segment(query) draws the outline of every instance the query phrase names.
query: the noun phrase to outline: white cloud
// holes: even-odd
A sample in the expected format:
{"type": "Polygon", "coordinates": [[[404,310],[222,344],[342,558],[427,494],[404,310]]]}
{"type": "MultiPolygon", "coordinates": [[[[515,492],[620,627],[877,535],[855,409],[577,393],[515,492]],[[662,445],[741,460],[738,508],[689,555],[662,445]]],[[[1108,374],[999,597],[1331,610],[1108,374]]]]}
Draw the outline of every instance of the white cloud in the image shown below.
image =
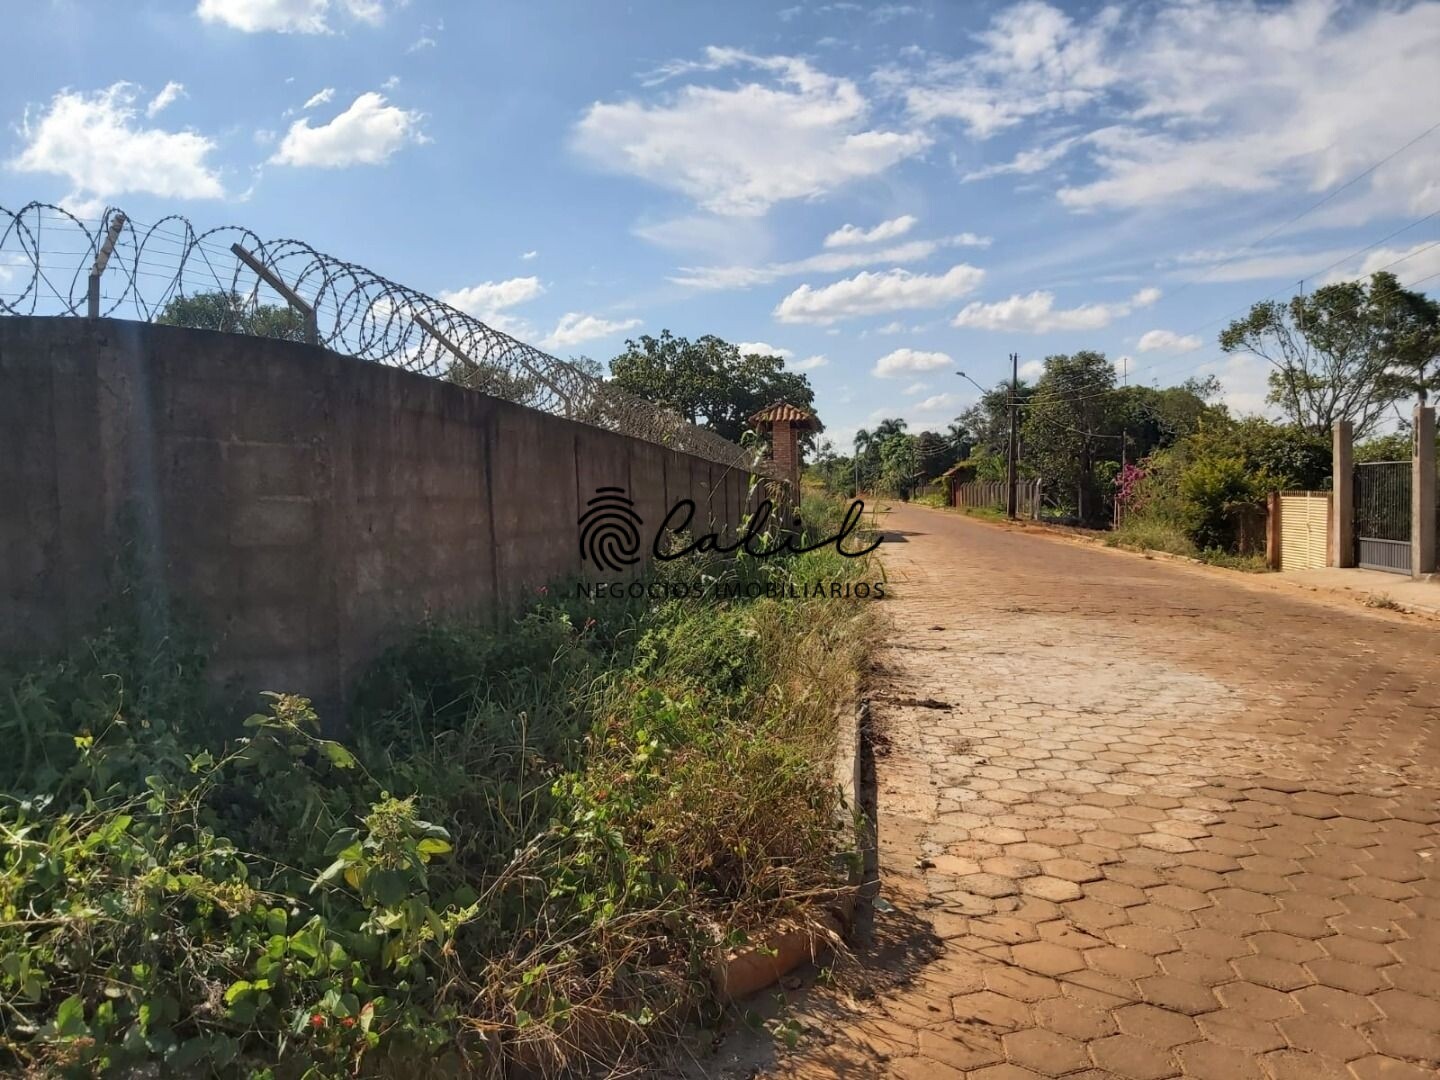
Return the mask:
{"type": "MultiPolygon", "coordinates": [[[[374,25],[384,20],[385,8],[381,0],[340,0],[336,6],[343,7],[352,18],[374,25]]],[[[403,6],[409,0],[398,0],[399,5],[403,6]]]]}
{"type": "Polygon", "coordinates": [[[1025,295],[1016,294],[1005,300],[987,304],[974,302],[966,306],[952,321],[954,326],[984,329],[1034,333],[1101,328],[1139,308],[1147,307],[1159,299],[1160,290],[1147,287],[1123,302],[1089,304],[1067,309],[1056,309],[1054,293],[1046,291],[1035,291],[1025,295]]]}
{"type": "Polygon", "coordinates": [[[1061,159],[1082,140],[1078,136],[1060,140],[1048,146],[1019,152],[1008,162],[986,166],[965,174],[962,178],[966,183],[1006,174],[1030,175],[1044,171],[1061,159]]]}
{"type": "Polygon", "coordinates": [[[904,322],[899,320],[892,320],[892,321],[876,329],[875,333],[882,335],[892,335],[906,332],[908,328],[904,322]]]}
{"type": "Polygon", "coordinates": [[[572,312],[562,316],[553,331],[539,342],[542,348],[554,349],[572,347],[587,341],[606,337],[640,326],[642,321],[637,318],[612,321],[595,316],[572,312]]]}
{"type": "Polygon", "coordinates": [[[146,106],[145,113],[147,118],[152,118],[186,93],[183,84],[175,81],[168,81],[165,85],[146,106]]]}
{"type": "Polygon", "coordinates": [[[867,230],[848,223],[824,238],[823,246],[827,248],[868,244],[894,239],[909,232],[919,220],[911,215],[903,215],[896,218],[887,220],[867,230]]]}
{"type": "Polygon", "coordinates": [[[287,132],[271,162],[284,165],[331,168],[382,163],[409,142],[424,141],[418,130],[421,114],[387,104],[383,95],[375,92],[362,93],[346,110],[328,123],[312,127],[307,117],[296,121],[287,132]]]}
{"type": "MultiPolygon", "coordinates": [[[[907,347],[894,350],[879,359],[872,372],[875,376],[884,378],[909,373],[916,373],[941,369],[953,365],[953,359],[945,352],[916,350],[907,347]]],[[[922,388],[924,384],[915,384],[922,388]]]]}
{"type": "Polygon", "coordinates": [[[870,9],[869,18],[878,23],[886,23],[902,17],[920,14],[922,9],[913,5],[906,4],[884,3],[870,9]]]}
{"type": "Polygon", "coordinates": [[[736,346],[741,355],[755,355],[780,357],[790,369],[800,371],[813,370],[827,365],[829,361],[825,355],[817,354],[800,359],[792,359],[794,353],[791,349],[757,341],[758,342],[737,342],[736,346]]]}
{"type": "Polygon", "coordinates": [[[329,102],[334,98],[335,92],[334,88],[326,87],[317,92],[305,101],[301,110],[308,110],[329,102]]]}
{"type": "MultiPolygon", "coordinates": [[[[1440,100],[1440,5],[1426,0],[1366,4],[1333,0],[1263,3],[1256,0],[1207,0],[1155,5],[1103,5],[1076,17],[1040,0],[1026,0],[999,11],[975,50],[958,57],[913,52],[904,64],[880,73],[879,80],[923,124],[956,120],[977,140],[1028,125],[1051,132],[1061,125],[1081,127],[1000,164],[974,169],[966,178],[1043,172],[1069,153],[1085,153],[1085,167],[1057,185],[1060,199],[1074,209],[1163,207],[1236,193],[1326,191],[1415,138],[1426,121],[1415,112],[1415,102],[1440,100]]],[[[1432,138],[1409,149],[1351,190],[1330,209],[1362,221],[1387,214],[1424,212],[1440,190],[1440,144],[1432,138]]]]}
{"type": "Polygon", "coordinates": [[[708,262],[733,266],[752,266],[769,258],[773,243],[770,231],[761,218],[739,218],[697,213],[638,223],[631,229],[633,233],[648,243],[673,251],[685,253],[689,258],[699,257],[708,262]]]}
{"type": "Polygon", "coordinates": [[[1346,257],[1351,251],[1343,248],[1306,250],[1266,248],[1250,251],[1242,248],[1236,251],[1206,250],[1185,253],[1174,260],[1178,265],[1198,268],[1186,276],[1190,279],[1216,283],[1283,278],[1293,282],[1299,278],[1312,276],[1322,268],[1346,257]]]}
{"type": "Polygon", "coordinates": [[[489,281],[456,290],[448,290],[439,292],[439,299],[462,311],[484,320],[495,313],[535,299],[545,291],[538,277],[520,277],[499,281],[489,281]]]}
{"type": "Polygon", "coordinates": [[[1204,365],[1197,369],[1198,376],[1214,375],[1220,380],[1222,387],[1221,401],[1237,414],[1274,414],[1274,408],[1267,400],[1269,389],[1268,378],[1271,368],[1265,361],[1250,354],[1237,353],[1204,365]]]}
{"type": "Polygon", "coordinates": [[[916,403],[913,407],[914,411],[921,412],[953,411],[961,407],[965,402],[964,398],[958,394],[946,392],[928,397],[916,403]]]}
{"type": "Polygon", "coordinates": [[[793,355],[792,350],[762,342],[737,342],[736,346],[742,356],[753,354],[765,356],[777,356],[783,358],[787,358],[793,355]]]}
{"type": "Polygon", "coordinates": [[[1036,0],[1026,0],[993,16],[990,29],[977,36],[982,48],[966,58],[934,58],[926,64],[882,73],[882,79],[901,93],[911,114],[921,121],[959,120],[973,137],[984,140],[1031,117],[1076,110],[1089,103],[1120,77],[1105,55],[1106,33],[1117,19],[1114,9],[1104,9],[1091,27],[1077,25],[1064,12],[1036,0]]]}
{"type": "Polygon", "coordinates": [[[747,288],[806,273],[836,273],[871,265],[906,263],[924,260],[934,254],[941,246],[939,242],[927,240],[912,240],[891,247],[857,251],[827,251],[798,260],[771,263],[757,266],[738,265],[734,266],[684,267],[668,280],[677,284],[700,289],[724,289],[747,288]]]}
{"type": "Polygon", "coordinates": [[[329,17],[333,10],[342,9],[354,20],[377,25],[384,17],[384,5],[377,0],[246,0],[200,0],[194,12],[204,21],[222,24],[232,29],[248,33],[270,32],[316,34],[327,33],[332,29],[329,17]]]}
{"type": "Polygon", "coordinates": [[[1440,272],[1440,241],[1425,241],[1406,248],[1381,247],[1368,252],[1359,263],[1338,269],[1326,276],[1323,283],[1358,278],[1367,278],[1376,271],[1387,270],[1395,275],[1403,286],[1429,279],[1440,272]]]}
{"type": "Polygon", "coordinates": [[[948,238],[946,243],[952,246],[988,248],[992,243],[992,238],[966,231],[948,238]]]}
{"type": "Polygon", "coordinates": [[[535,259],[539,253],[537,250],[530,250],[525,252],[520,256],[522,260],[527,261],[535,259]]]}
{"type": "Polygon", "coordinates": [[[225,194],[218,172],[207,160],[216,147],[212,140],[197,133],[138,126],[135,87],[122,81],[95,93],[68,90],[58,93],[34,119],[27,113],[20,132],[25,146],[9,163],[16,171],[64,175],[74,187],[70,200],[102,200],[122,194],[141,193],[170,198],[219,198],[225,194]]]}
{"type": "Polygon", "coordinates": [[[1170,330],[1156,329],[1147,332],[1140,337],[1136,348],[1141,352],[1160,351],[1182,353],[1194,351],[1202,347],[1202,339],[1195,335],[1180,335],[1170,330]]]}
{"type": "Polygon", "coordinates": [[[909,309],[931,307],[964,297],[978,287],[984,276],[984,270],[965,264],[957,264],[942,275],[919,274],[900,269],[877,272],[864,272],[819,288],[803,285],[784,297],[773,313],[780,322],[805,322],[827,324],[843,319],[909,309]]]}
{"type": "Polygon", "coordinates": [[[908,396],[913,396],[922,393],[928,389],[929,384],[922,382],[914,382],[905,388],[902,392],[908,396]]]}
{"type": "Polygon", "coordinates": [[[1262,248],[1252,252],[1245,250],[1203,249],[1182,254],[1173,261],[1189,279],[1215,283],[1257,280],[1278,280],[1292,286],[1298,280],[1322,284],[1367,277],[1377,270],[1390,269],[1404,284],[1440,272],[1440,242],[1422,241],[1408,247],[1377,247],[1357,256],[1352,248],[1262,248]]]}
{"type": "Polygon", "coordinates": [[[219,23],[246,33],[254,33],[270,31],[285,33],[325,33],[328,29],[326,15],[330,5],[328,0],[200,0],[195,12],[203,21],[219,23]]]}
{"type": "Polygon", "coordinates": [[[1044,373],[1045,367],[1043,361],[1035,360],[1030,360],[1021,364],[1018,369],[1018,373],[1019,377],[1029,380],[1033,380],[1037,379],[1044,373]]]}
{"type": "Polygon", "coordinates": [[[686,195],[711,212],[728,215],[761,215],[779,201],[820,196],[852,180],[874,176],[926,148],[930,139],[920,132],[883,130],[867,126],[870,105],[852,80],[827,75],[800,58],[781,56],[760,57],[735,49],[709,47],[702,61],[669,64],[651,80],[652,85],[682,75],[740,69],[759,73],[763,79],[723,88],[690,83],[653,104],[635,100],[592,104],[575,128],[575,148],[602,168],[637,176],[686,195]]]}

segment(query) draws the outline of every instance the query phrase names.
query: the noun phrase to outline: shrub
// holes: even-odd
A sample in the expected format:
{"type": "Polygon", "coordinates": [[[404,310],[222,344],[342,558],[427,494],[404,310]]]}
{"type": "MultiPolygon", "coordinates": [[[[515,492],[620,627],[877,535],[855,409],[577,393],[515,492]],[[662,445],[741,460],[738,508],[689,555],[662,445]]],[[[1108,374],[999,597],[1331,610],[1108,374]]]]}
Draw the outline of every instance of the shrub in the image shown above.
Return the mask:
{"type": "MultiPolygon", "coordinates": [[[[700,1006],[715,1006],[707,973],[711,957],[781,915],[796,917],[848,889],[842,859],[853,843],[832,774],[836,707],[854,688],[865,650],[867,618],[861,602],[797,600],[782,592],[758,598],[657,603],[593,601],[542,591],[523,615],[502,626],[430,625],[380,659],[363,680],[349,739],[328,739],[307,700],[277,693],[235,733],[206,721],[201,667],[176,643],[159,649],[124,634],[102,635],[71,659],[6,677],[6,726],[55,785],[49,793],[15,786],[0,806],[0,997],[7,1010],[0,1056],[9,1071],[326,1077],[466,1073],[511,1060],[557,1073],[601,1048],[619,1063],[700,1006]]],[[[705,564],[703,574],[780,585],[869,575],[872,565],[825,549],[794,557],[705,564]]],[[[838,528],[839,509],[818,503],[804,512],[818,536],[838,528]]]]}
{"type": "Polygon", "coordinates": [[[1225,550],[1234,542],[1236,533],[1235,512],[1240,507],[1252,503],[1255,497],[1255,482],[1239,458],[1223,457],[1196,461],[1185,469],[1180,478],[1180,493],[1186,502],[1184,521],[1190,539],[1201,549],[1215,548],[1225,550]]]}

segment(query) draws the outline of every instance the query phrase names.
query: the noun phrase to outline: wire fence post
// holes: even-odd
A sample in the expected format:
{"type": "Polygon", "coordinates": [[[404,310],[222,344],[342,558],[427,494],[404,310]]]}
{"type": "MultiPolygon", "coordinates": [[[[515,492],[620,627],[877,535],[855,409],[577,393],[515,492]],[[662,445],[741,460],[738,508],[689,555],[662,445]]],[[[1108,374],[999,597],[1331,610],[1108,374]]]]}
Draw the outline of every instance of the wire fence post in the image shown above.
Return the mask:
{"type": "MultiPolygon", "coordinates": [[[[443,347],[458,359],[465,363],[473,364],[477,367],[483,366],[462,349],[428,320],[416,312],[412,311],[408,314],[422,330],[433,338],[443,347]]],[[[567,417],[573,416],[573,405],[568,394],[563,391],[556,383],[537,370],[522,357],[517,357],[517,362],[534,378],[552,392],[563,405],[567,417]]]]}
{"type": "Polygon", "coordinates": [[[124,213],[116,212],[110,220],[108,229],[89,273],[87,288],[87,314],[89,318],[98,318],[100,311],[100,281],[112,254],[120,233],[126,222],[124,213]]]}
{"type": "Polygon", "coordinates": [[[232,252],[264,281],[283,297],[289,305],[300,313],[304,321],[305,342],[312,345],[318,344],[318,323],[314,307],[303,298],[252,254],[237,242],[231,245],[232,252]]]}

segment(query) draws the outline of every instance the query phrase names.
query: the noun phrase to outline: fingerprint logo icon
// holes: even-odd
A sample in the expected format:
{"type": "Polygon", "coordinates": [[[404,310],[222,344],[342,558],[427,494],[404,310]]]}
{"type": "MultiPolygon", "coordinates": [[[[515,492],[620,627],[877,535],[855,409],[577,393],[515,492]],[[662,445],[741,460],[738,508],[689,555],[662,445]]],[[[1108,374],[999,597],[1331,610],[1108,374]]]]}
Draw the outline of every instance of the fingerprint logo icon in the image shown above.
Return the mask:
{"type": "Polygon", "coordinates": [[[602,570],[616,572],[639,561],[641,519],[623,487],[599,487],[579,520],[580,556],[602,570]]]}

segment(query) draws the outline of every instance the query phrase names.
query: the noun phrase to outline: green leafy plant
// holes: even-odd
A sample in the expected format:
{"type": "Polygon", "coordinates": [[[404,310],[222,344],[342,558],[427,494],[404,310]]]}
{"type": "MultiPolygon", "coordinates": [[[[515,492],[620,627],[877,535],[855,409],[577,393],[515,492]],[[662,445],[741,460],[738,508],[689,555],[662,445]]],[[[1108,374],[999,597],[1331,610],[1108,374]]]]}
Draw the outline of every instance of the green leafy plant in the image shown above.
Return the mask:
{"type": "MultiPolygon", "coordinates": [[[[820,579],[869,580],[876,568],[826,549],[788,558],[719,560],[656,572],[776,587],[753,598],[606,602],[546,589],[504,626],[429,625],[379,660],[361,682],[347,738],[328,738],[309,700],[279,693],[233,728],[207,697],[199,654],[178,635],[136,634],[119,623],[68,658],[4,676],[0,716],[31,773],[13,772],[0,819],[0,1068],[50,1075],[166,1070],[175,1075],[336,1077],[477,1071],[505,1060],[557,1074],[602,1051],[616,1061],[641,1053],[697,1009],[718,1009],[709,973],[717,953],[778,918],[803,921],[846,893],[853,832],[832,777],[836,708],[855,687],[869,635],[863,601],[803,600],[778,587],[820,579]]],[[[838,525],[838,507],[814,500],[802,508],[808,534],[827,535],[838,525]]]]}

